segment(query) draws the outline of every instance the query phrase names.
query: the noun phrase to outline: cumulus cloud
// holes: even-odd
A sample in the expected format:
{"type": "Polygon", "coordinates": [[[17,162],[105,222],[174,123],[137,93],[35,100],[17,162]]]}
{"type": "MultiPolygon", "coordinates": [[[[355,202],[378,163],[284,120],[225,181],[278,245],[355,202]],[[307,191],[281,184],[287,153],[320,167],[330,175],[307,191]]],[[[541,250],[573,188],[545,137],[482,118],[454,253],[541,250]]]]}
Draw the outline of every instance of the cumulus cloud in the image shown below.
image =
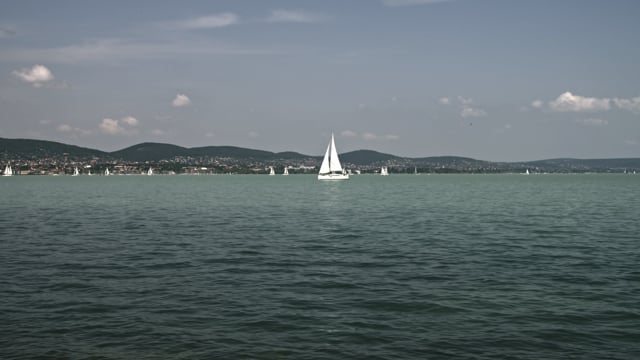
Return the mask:
{"type": "Polygon", "coordinates": [[[30,69],[23,69],[19,71],[14,71],[13,74],[22,80],[26,82],[31,84],[36,87],[41,87],[45,83],[50,81],[54,79],[54,77],[50,70],[46,67],[42,65],[35,65],[30,69]]]}
{"type": "Polygon", "coordinates": [[[448,97],[443,97],[438,100],[440,104],[445,105],[450,105],[451,101],[448,97]]]}
{"type": "Polygon", "coordinates": [[[381,0],[382,4],[386,6],[393,7],[407,6],[422,5],[426,5],[439,3],[452,1],[454,0],[381,0]]]}
{"type": "Polygon", "coordinates": [[[535,100],[531,102],[531,107],[536,108],[538,109],[543,107],[544,105],[543,101],[539,100],[535,100]]]}
{"type": "Polygon", "coordinates": [[[344,137],[356,137],[357,135],[357,133],[353,131],[349,130],[345,130],[341,132],[340,135],[344,137]]]}
{"type": "Polygon", "coordinates": [[[213,14],[206,16],[189,19],[177,22],[173,24],[175,27],[187,29],[203,29],[220,28],[236,24],[240,21],[236,14],[227,12],[228,13],[213,14]]]}
{"type": "Polygon", "coordinates": [[[362,134],[362,138],[365,140],[370,141],[381,140],[385,140],[392,141],[397,140],[400,138],[399,136],[394,134],[378,135],[374,133],[370,132],[366,132],[362,134]]]}
{"type": "Polygon", "coordinates": [[[322,15],[303,11],[295,10],[274,10],[267,18],[267,22],[276,23],[288,22],[293,23],[315,23],[324,21],[326,17],[322,15]]]}
{"type": "Polygon", "coordinates": [[[107,118],[103,119],[99,126],[100,130],[104,133],[110,135],[124,135],[129,136],[137,133],[137,130],[132,128],[139,124],[138,120],[131,116],[127,116],[119,120],[116,120],[107,118]]]}
{"type": "Polygon", "coordinates": [[[474,108],[468,105],[464,105],[462,110],[461,112],[461,116],[465,118],[472,117],[482,117],[487,116],[487,114],[484,110],[476,108],[474,108]]]}
{"type": "Polygon", "coordinates": [[[71,135],[73,137],[89,135],[93,132],[92,131],[83,129],[66,124],[62,124],[57,127],[57,131],[71,135]]]}
{"type": "Polygon", "coordinates": [[[614,98],[612,101],[618,108],[630,111],[636,113],[640,113],[640,97],[636,97],[631,99],[626,99],[614,98]]]}
{"type": "Polygon", "coordinates": [[[610,99],[604,98],[600,98],[584,97],[579,95],[575,95],[567,91],[554,100],[549,103],[549,108],[554,111],[563,112],[583,112],[604,111],[610,109],[610,99]]]}
{"type": "Polygon", "coordinates": [[[473,106],[474,102],[472,98],[468,98],[461,96],[457,96],[456,98],[452,99],[448,97],[443,97],[438,100],[439,103],[445,106],[455,105],[456,108],[460,109],[460,114],[463,118],[474,117],[483,117],[488,115],[483,109],[473,106]]]}
{"type": "Polygon", "coordinates": [[[183,94],[177,94],[173,101],[172,102],[172,106],[177,107],[183,107],[188,105],[192,102],[191,101],[187,95],[183,94]]]}
{"type": "Polygon", "coordinates": [[[583,125],[588,126],[601,126],[608,125],[608,121],[606,120],[594,118],[589,118],[585,119],[577,119],[573,122],[583,125]]]}

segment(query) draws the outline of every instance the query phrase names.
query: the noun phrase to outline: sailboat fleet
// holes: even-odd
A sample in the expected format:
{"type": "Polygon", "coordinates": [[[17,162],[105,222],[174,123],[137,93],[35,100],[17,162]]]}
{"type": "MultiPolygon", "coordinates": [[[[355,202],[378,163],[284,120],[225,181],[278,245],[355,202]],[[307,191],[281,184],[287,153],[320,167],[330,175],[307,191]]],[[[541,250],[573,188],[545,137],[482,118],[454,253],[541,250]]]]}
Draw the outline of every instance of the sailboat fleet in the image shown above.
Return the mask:
{"type": "Polygon", "coordinates": [[[318,175],[318,180],[349,180],[349,175],[342,167],[339,159],[335,144],[334,136],[332,132],[331,139],[326,150],[318,175]]]}
{"type": "Polygon", "coordinates": [[[3,176],[11,176],[13,175],[13,171],[11,165],[7,164],[3,173],[3,176]]]}

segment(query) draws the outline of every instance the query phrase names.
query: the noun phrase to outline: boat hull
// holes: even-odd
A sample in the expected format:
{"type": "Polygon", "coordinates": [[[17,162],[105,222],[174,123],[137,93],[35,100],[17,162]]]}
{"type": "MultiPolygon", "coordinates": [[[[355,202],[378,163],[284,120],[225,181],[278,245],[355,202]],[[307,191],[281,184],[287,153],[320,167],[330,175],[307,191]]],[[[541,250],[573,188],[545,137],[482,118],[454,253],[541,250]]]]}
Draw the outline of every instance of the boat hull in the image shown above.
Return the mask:
{"type": "Polygon", "coordinates": [[[349,175],[347,174],[319,174],[318,176],[318,180],[347,180],[349,179],[349,175]]]}

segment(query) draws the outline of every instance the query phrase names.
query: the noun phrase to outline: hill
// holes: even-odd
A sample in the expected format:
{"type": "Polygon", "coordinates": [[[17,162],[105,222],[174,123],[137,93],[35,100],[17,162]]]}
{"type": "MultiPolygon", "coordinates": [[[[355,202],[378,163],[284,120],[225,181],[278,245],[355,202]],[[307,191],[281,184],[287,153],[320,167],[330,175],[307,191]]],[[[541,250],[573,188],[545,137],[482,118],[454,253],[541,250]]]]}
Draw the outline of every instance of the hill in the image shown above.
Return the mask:
{"type": "MultiPolygon", "coordinates": [[[[307,166],[318,166],[323,157],[306,155],[290,151],[277,153],[268,151],[229,146],[212,146],[188,148],[170,144],[147,142],[135,145],[113,152],[108,152],[50,141],[27,139],[14,139],[0,138],[0,160],[42,160],[49,163],[57,161],[120,161],[132,163],[169,161],[178,161],[182,163],[196,164],[213,159],[230,159],[232,163],[248,166],[258,163],[270,165],[279,165],[296,163],[307,166]]],[[[341,161],[349,167],[374,168],[383,165],[389,166],[401,172],[412,171],[414,166],[427,171],[437,171],[437,169],[447,169],[459,172],[520,172],[526,169],[538,172],[587,172],[591,171],[604,172],[640,171],[640,158],[586,159],[559,158],[525,162],[492,162],[463,157],[446,156],[411,158],[392,155],[370,150],[358,150],[341,154],[341,161]]]]}
{"type": "Polygon", "coordinates": [[[98,150],[60,143],[51,141],[27,139],[14,139],[0,138],[0,157],[6,159],[14,159],[18,158],[29,159],[41,159],[57,157],[66,157],[69,159],[79,159],[106,158],[111,157],[109,153],[98,150]]]}

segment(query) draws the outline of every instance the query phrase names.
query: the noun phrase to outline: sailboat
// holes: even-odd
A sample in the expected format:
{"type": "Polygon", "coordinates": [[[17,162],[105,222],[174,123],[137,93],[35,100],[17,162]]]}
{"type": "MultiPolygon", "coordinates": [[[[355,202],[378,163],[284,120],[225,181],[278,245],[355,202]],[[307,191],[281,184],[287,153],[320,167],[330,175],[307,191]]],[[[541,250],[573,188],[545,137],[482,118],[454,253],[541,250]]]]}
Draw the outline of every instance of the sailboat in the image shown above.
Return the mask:
{"type": "Polygon", "coordinates": [[[147,172],[147,175],[151,176],[152,174],[153,176],[153,171],[151,167],[150,167],[147,172]]]}
{"type": "Polygon", "coordinates": [[[288,169],[285,165],[284,170],[284,171],[282,175],[289,175],[288,169]]]}
{"type": "Polygon", "coordinates": [[[529,175],[530,173],[528,168],[527,170],[526,168],[525,175],[529,175]]]}
{"type": "Polygon", "coordinates": [[[79,175],[79,171],[77,167],[75,167],[74,170],[74,172],[72,176],[77,176],[79,175]]]}
{"type": "Polygon", "coordinates": [[[3,173],[3,176],[12,176],[13,174],[12,167],[10,165],[6,165],[5,169],[3,173]]]}
{"type": "Polygon", "coordinates": [[[107,167],[104,173],[105,176],[109,176],[110,174],[109,170],[107,167]]]}
{"type": "Polygon", "coordinates": [[[269,167],[270,169],[269,175],[271,176],[274,176],[275,174],[274,168],[272,166],[269,167]]]}
{"type": "Polygon", "coordinates": [[[380,175],[384,176],[388,176],[389,175],[388,170],[389,169],[385,166],[382,166],[381,168],[380,175]]]}
{"type": "Polygon", "coordinates": [[[337,152],[335,144],[334,136],[332,132],[331,139],[325,153],[324,158],[319,171],[318,178],[320,180],[349,180],[349,175],[345,173],[341,165],[337,152]]]}

